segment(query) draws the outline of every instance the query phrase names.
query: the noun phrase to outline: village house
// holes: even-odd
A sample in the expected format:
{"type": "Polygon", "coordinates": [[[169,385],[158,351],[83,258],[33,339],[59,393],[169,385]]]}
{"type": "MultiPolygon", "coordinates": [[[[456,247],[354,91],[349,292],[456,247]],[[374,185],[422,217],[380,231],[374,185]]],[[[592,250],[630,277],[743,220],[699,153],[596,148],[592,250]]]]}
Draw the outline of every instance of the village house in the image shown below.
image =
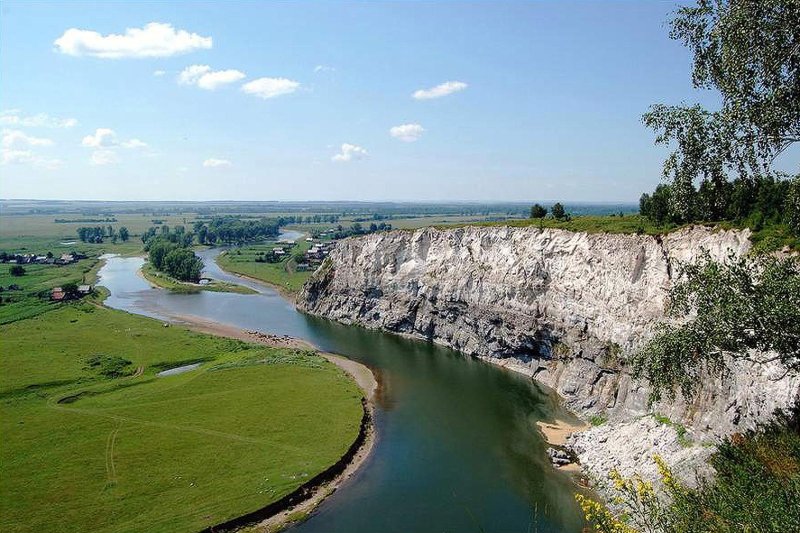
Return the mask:
{"type": "Polygon", "coordinates": [[[93,292],[93,287],[90,285],[81,285],[79,286],[78,287],[78,293],[83,296],[83,295],[87,295],[93,292]]]}
{"type": "Polygon", "coordinates": [[[70,264],[76,261],[75,257],[71,254],[62,254],[60,258],[56,260],[55,259],[55,264],[64,265],[70,264]]]}
{"type": "Polygon", "coordinates": [[[56,287],[52,289],[50,297],[52,301],[61,301],[65,299],[66,295],[62,287],[56,287]]]}

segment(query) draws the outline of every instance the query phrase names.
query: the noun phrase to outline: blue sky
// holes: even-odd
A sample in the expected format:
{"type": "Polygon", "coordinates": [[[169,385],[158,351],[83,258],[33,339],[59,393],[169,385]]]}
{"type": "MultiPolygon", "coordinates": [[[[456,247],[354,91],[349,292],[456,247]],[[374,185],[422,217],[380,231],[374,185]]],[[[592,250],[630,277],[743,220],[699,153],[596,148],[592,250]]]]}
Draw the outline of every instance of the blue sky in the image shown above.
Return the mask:
{"type": "Polygon", "coordinates": [[[641,125],[640,116],[651,103],[699,102],[713,105],[714,95],[693,90],[689,80],[690,55],[679,43],[668,40],[666,22],[677,4],[670,2],[178,2],[36,3],[4,0],[0,6],[0,106],[3,137],[0,195],[5,198],[247,200],[509,200],[634,201],[658,182],[666,148],[653,146],[653,134],[641,125]],[[416,91],[429,90],[451,81],[427,98],[413,98],[416,91]]]}

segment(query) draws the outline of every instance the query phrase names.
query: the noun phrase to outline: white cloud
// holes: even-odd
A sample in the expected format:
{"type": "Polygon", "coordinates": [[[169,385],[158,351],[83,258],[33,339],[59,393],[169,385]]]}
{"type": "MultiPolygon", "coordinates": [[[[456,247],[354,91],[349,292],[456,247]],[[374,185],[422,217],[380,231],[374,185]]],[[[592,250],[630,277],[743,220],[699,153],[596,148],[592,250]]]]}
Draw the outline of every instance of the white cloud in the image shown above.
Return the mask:
{"type": "Polygon", "coordinates": [[[73,28],[68,29],[54,43],[57,50],[62,53],[74,56],[87,56],[110,59],[156,57],[166,57],[190,52],[195,50],[212,48],[212,38],[203,36],[183,30],[176,30],[171,24],[152,22],[141,28],[127,28],[124,34],[114,34],[102,35],[98,32],[73,28]]]}
{"type": "Polygon", "coordinates": [[[178,76],[178,80],[179,84],[195,85],[203,89],[209,90],[213,90],[222,85],[237,82],[245,77],[245,73],[233,69],[214,71],[207,65],[192,65],[185,68],[178,76]]]}
{"type": "Polygon", "coordinates": [[[94,134],[92,135],[85,136],[82,141],[82,145],[85,147],[98,148],[115,146],[119,144],[116,137],[116,133],[112,130],[107,128],[98,128],[94,134]]]}
{"type": "Polygon", "coordinates": [[[148,147],[148,144],[138,139],[134,138],[127,141],[121,143],[122,146],[126,148],[135,149],[144,148],[148,147]]]}
{"type": "Polygon", "coordinates": [[[314,73],[325,72],[334,72],[336,71],[335,67],[324,65],[318,65],[313,69],[314,73]]]}
{"type": "Polygon", "coordinates": [[[391,136],[405,142],[413,142],[418,140],[425,130],[420,124],[413,123],[415,124],[404,124],[390,128],[389,132],[391,136]]]}
{"type": "Polygon", "coordinates": [[[209,158],[204,161],[203,164],[204,167],[214,168],[217,167],[228,167],[232,166],[232,161],[225,159],[209,158]]]}
{"type": "Polygon", "coordinates": [[[2,130],[2,137],[0,140],[0,144],[4,148],[9,148],[35,146],[49,146],[53,144],[52,140],[45,138],[41,138],[30,136],[19,130],[2,130]]]}
{"type": "Polygon", "coordinates": [[[82,146],[95,149],[91,155],[90,162],[94,165],[105,165],[116,163],[118,159],[115,147],[121,147],[131,149],[137,149],[149,147],[147,143],[135,138],[124,141],[120,141],[114,131],[108,128],[97,128],[94,134],[85,136],[82,141],[82,146]]]}
{"type": "Polygon", "coordinates": [[[78,121],[73,118],[60,118],[52,117],[45,113],[41,113],[34,115],[25,115],[19,110],[7,110],[0,112],[0,124],[27,127],[69,128],[77,125],[78,121]]]}
{"type": "Polygon", "coordinates": [[[90,160],[93,165],[101,166],[116,163],[118,159],[115,151],[110,149],[98,149],[93,152],[90,160]]]}
{"type": "Polygon", "coordinates": [[[355,159],[357,160],[367,156],[368,154],[367,150],[360,146],[347,143],[341,144],[341,151],[332,157],[332,161],[337,162],[347,162],[355,159]]]}
{"type": "Polygon", "coordinates": [[[458,81],[448,81],[429,89],[421,89],[414,92],[412,96],[417,100],[432,99],[441,97],[461,91],[469,87],[466,83],[458,81]]]}
{"type": "Polygon", "coordinates": [[[164,70],[156,70],[153,72],[153,76],[158,77],[164,76],[166,73],[166,71],[164,70]]]}
{"type": "Polygon", "coordinates": [[[284,78],[274,78],[262,77],[249,82],[242,86],[242,90],[246,93],[254,95],[264,99],[267,99],[295,92],[299,87],[301,83],[284,78]]]}
{"type": "Polygon", "coordinates": [[[39,146],[50,146],[54,143],[49,139],[33,137],[28,135],[21,131],[17,130],[3,130],[0,140],[0,162],[2,165],[13,164],[30,164],[37,167],[52,169],[57,168],[61,166],[61,161],[56,159],[41,156],[30,149],[30,147],[39,146]]]}

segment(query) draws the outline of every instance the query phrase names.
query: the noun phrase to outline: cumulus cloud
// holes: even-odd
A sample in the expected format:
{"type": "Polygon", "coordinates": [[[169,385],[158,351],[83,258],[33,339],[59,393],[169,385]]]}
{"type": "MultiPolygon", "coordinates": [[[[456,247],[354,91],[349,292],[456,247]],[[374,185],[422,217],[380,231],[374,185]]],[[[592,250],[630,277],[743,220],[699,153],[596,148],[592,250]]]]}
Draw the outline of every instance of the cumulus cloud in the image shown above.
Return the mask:
{"type": "Polygon", "coordinates": [[[356,160],[366,157],[368,154],[367,150],[360,146],[347,143],[341,145],[340,152],[336,154],[332,157],[332,161],[337,162],[348,162],[355,159],[356,160]]]}
{"type": "Polygon", "coordinates": [[[283,95],[289,94],[294,92],[300,87],[300,83],[295,81],[284,78],[274,78],[262,77],[244,84],[241,89],[246,93],[254,95],[264,99],[272,98],[283,95]]]}
{"type": "Polygon", "coordinates": [[[45,113],[41,113],[34,115],[26,115],[19,110],[15,109],[0,112],[0,124],[24,127],[70,128],[77,125],[78,121],[73,118],[62,118],[52,117],[45,113]]]}
{"type": "Polygon", "coordinates": [[[148,144],[141,140],[136,138],[122,141],[119,140],[115,131],[108,128],[97,128],[95,133],[84,137],[81,144],[85,147],[94,149],[91,155],[90,162],[94,165],[106,165],[118,162],[116,148],[119,147],[130,149],[140,149],[147,148],[148,144]]]}
{"type": "Polygon", "coordinates": [[[415,91],[412,95],[414,99],[420,100],[440,98],[463,90],[469,86],[466,83],[458,81],[448,81],[429,89],[422,89],[415,91]]]}
{"type": "Polygon", "coordinates": [[[210,90],[214,90],[219,86],[236,82],[244,78],[245,74],[240,71],[232,69],[213,71],[209,65],[192,65],[185,68],[178,76],[178,81],[180,84],[195,85],[203,89],[210,90]]]}
{"type": "Polygon", "coordinates": [[[335,72],[336,69],[334,67],[325,65],[316,65],[314,69],[314,73],[325,72],[335,72]]]}
{"type": "Polygon", "coordinates": [[[164,70],[156,70],[153,72],[153,76],[158,77],[164,76],[166,73],[166,71],[164,70]]]}
{"type": "Polygon", "coordinates": [[[389,132],[391,136],[405,142],[413,142],[418,140],[425,130],[420,124],[412,123],[414,124],[404,124],[390,128],[389,132]]]}
{"type": "Polygon", "coordinates": [[[110,147],[118,145],[116,134],[113,130],[106,128],[98,128],[93,135],[85,136],[82,141],[82,146],[91,148],[110,147]]]}
{"type": "Polygon", "coordinates": [[[58,168],[61,164],[60,160],[50,158],[42,156],[30,149],[31,147],[50,146],[53,144],[52,140],[30,136],[19,130],[3,130],[0,139],[0,162],[2,165],[15,164],[30,164],[37,167],[52,169],[58,168]]]}
{"type": "Polygon", "coordinates": [[[232,166],[232,161],[225,159],[211,158],[204,160],[203,165],[205,167],[211,168],[222,167],[228,167],[232,166]]]}
{"type": "Polygon", "coordinates": [[[64,54],[75,56],[88,56],[109,59],[157,57],[166,57],[191,52],[195,50],[212,48],[212,38],[203,36],[183,30],[176,30],[171,24],[152,22],[141,28],[127,28],[124,34],[114,34],[102,35],[95,31],[72,28],[68,29],[54,43],[56,50],[64,54]]]}

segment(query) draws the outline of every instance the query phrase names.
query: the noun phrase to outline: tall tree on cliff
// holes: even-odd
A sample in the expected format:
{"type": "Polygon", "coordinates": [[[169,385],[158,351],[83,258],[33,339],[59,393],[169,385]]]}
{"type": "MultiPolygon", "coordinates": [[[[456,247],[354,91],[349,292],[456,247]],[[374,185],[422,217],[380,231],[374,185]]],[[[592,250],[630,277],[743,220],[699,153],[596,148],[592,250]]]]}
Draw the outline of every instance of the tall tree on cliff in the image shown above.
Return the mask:
{"type": "MultiPolygon", "coordinates": [[[[714,90],[721,95],[721,107],[714,112],[699,106],[654,104],[643,117],[643,123],[656,131],[656,143],[675,147],[664,163],[663,176],[672,183],[671,209],[674,219],[692,221],[696,184],[715,194],[718,205],[711,208],[722,212],[727,181],[730,176],[752,180],[777,173],[772,169],[775,158],[800,139],[800,0],[699,0],[695,6],[680,8],[671,22],[670,37],[683,42],[693,53],[692,81],[696,88],[714,90]]],[[[800,178],[795,177],[793,188],[798,189],[800,178]]]]}
{"type": "MultiPolygon", "coordinates": [[[[717,89],[723,98],[720,110],[711,112],[699,107],[654,105],[644,117],[645,123],[658,131],[657,143],[675,143],[675,148],[664,164],[664,175],[672,180],[669,201],[674,217],[691,220],[696,182],[699,178],[707,203],[714,201],[712,191],[726,189],[728,173],[735,173],[741,181],[775,176],[772,165],[775,158],[793,144],[800,142],[800,0],[700,0],[695,7],[680,7],[671,23],[671,37],[682,40],[694,53],[693,82],[697,88],[717,89]]],[[[753,359],[757,362],[780,361],[786,368],[800,370],[800,261],[795,258],[732,258],[719,264],[706,256],[694,265],[682,265],[682,275],[670,291],[669,315],[677,321],[662,325],[655,336],[632,358],[634,372],[652,382],[654,400],[679,388],[687,398],[695,392],[701,371],[723,371],[728,357],[753,359]],[[752,353],[772,354],[755,358],[752,353]]],[[[800,178],[794,179],[784,204],[790,226],[800,215],[791,211],[800,208],[800,178]]]]}

